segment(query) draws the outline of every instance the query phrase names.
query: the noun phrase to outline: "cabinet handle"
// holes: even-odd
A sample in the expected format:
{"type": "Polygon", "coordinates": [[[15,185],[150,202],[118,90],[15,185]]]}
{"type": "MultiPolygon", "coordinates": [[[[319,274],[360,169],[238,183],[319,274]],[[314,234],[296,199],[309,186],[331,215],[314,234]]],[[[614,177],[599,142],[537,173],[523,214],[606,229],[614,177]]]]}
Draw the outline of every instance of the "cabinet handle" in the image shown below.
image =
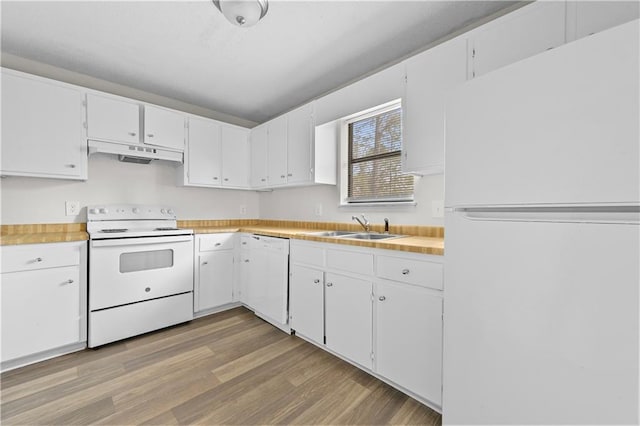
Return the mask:
{"type": "Polygon", "coordinates": [[[408,269],[403,269],[402,272],[403,275],[408,275],[410,274],[410,270],[408,269]]]}
{"type": "Polygon", "coordinates": [[[66,282],[66,283],[71,284],[75,281],[72,279],[68,279],[66,282]]]}
{"type": "Polygon", "coordinates": [[[290,173],[286,175],[289,177],[292,177],[292,173],[290,173]]]}
{"type": "Polygon", "coordinates": [[[229,178],[224,178],[224,181],[229,181],[229,178]]]}
{"type": "Polygon", "coordinates": [[[216,247],[217,247],[221,245],[222,244],[218,242],[213,245],[216,247]]]}
{"type": "Polygon", "coordinates": [[[279,176],[283,179],[287,176],[284,175],[279,176]]]}
{"type": "Polygon", "coordinates": [[[380,296],[379,299],[379,301],[385,301],[386,299],[386,297],[384,296],[380,296]]]}
{"type": "Polygon", "coordinates": [[[147,137],[152,138],[154,137],[154,134],[147,134],[147,137]]]}
{"type": "Polygon", "coordinates": [[[249,263],[249,259],[245,259],[244,261],[245,263],[249,263]]]}
{"type": "Polygon", "coordinates": [[[213,180],[218,180],[218,177],[213,177],[213,180]]]}
{"type": "Polygon", "coordinates": [[[203,265],[207,265],[208,263],[208,261],[205,261],[201,264],[203,265]]]}
{"type": "Polygon", "coordinates": [[[316,284],[320,282],[320,280],[318,279],[314,279],[313,283],[314,282],[316,284]]]}
{"type": "Polygon", "coordinates": [[[37,257],[35,260],[35,262],[41,262],[44,260],[40,257],[37,257]]]}
{"type": "Polygon", "coordinates": [[[329,282],[325,285],[328,287],[334,286],[333,285],[333,283],[329,282]]]}
{"type": "Polygon", "coordinates": [[[146,287],[145,290],[145,292],[150,292],[151,291],[150,287],[146,287]]]}
{"type": "Polygon", "coordinates": [[[133,137],[134,137],[138,134],[134,132],[130,132],[127,134],[133,137]]]}
{"type": "Polygon", "coordinates": [[[266,179],[264,178],[261,179],[262,182],[266,182],[266,179]]]}
{"type": "Polygon", "coordinates": [[[247,244],[246,240],[245,242],[242,242],[242,245],[246,245],[247,244]]]}
{"type": "Polygon", "coordinates": [[[76,168],[76,165],[74,164],[67,164],[66,167],[69,168],[76,168]]]}

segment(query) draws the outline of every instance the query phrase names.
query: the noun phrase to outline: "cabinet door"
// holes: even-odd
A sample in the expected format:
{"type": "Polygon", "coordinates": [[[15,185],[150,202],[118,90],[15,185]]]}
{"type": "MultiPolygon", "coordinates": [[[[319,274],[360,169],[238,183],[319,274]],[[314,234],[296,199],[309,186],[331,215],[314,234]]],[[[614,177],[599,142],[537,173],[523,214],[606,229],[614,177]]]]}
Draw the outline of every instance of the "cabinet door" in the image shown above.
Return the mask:
{"type": "Polygon", "coordinates": [[[220,125],[216,121],[197,118],[189,118],[189,131],[188,148],[186,153],[188,180],[189,184],[204,185],[221,185],[221,158],[220,125]]]}
{"type": "Polygon", "coordinates": [[[83,115],[83,94],[75,88],[53,84],[46,82],[2,72],[2,146],[1,173],[8,175],[18,175],[86,179],[87,154],[82,125],[83,115]]]}
{"type": "Polygon", "coordinates": [[[561,45],[565,43],[565,2],[555,1],[548,2],[536,2],[486,25],[484,29],[479,30],[470,37],[471,46],[471,77],[477,77],[493,70],[537,54],[561,45]]]}
{"type": "Polygon", "coordinates": [[[568,35],[574,39],[578,39],[622,24],[638,18],[640,14],[640,2],[636,1],[575,1],[567,3],[567,17],[568,35]],[[574,21],[573,25],[570,24],[574,21]]]}
{"type": "Polygon", "coordinates": [[[287,183],[287,116],[285,115],[272,120],[268,125],[268,181],[270,186],[283,185],[287,183]]]}
{"type": "Polygon", "coordinates": [[[242,128],[231,126],[222,125],[221,132],[222,154],[222,169],[223,185],[228,186],[246,188],[249,183],[249,158],[248,131],[242,128]]]}
{"type": "Polygon", "coordinates": [[[250,307],[253,307],[250,298],[250,290],[249,285],[251,277],[250,250],[246,249],[242,249],[240,253],[240,258],[239,273],[240,275],[238,283],[238,291],[237,300],[245,304],[250,307]]]}
{"type": "Polygon", "coordinates": [[[302,335],[319,343],[323,343],[324,331],[324,309],[323,290],[324,284],[322,271],[305,267],[298,265],[292,265],[290,276],[290,308],[291,328],[295,330],[297,334],[302,335]]]}
{"type": "Polygon", "coordinates": [[[195,299],[195,311],[201,311],[233,302],[233,267],[234,260],[233,251],[220,251],[218,252],[210,252],[198,255],[197,292],[195,299]]]}
{"type": "Polygon", "coordinates": [[[256,188],[264,187],[268,185],[267,175],[268,175],[267,147],[268,133],[268,129],[267,125],[263,125],[255,127],[251,130],[250,139],[250,161],[251,169],[250,171],[251,187],[256,188]]]}
{"type": "Polygon", "coordinates": [[[1,301],[2,338],[1,361],[5,361],[75,343],[80,342],[80,275],[78,266],[44,269],[32,271],[7,273],[2,274],[1,301]]]}
{"type": "Polygon", "coordinates": [[[444,155],[445,99],[449,90],[466,81],[467,73],[467,39],[458,38],[428,50],[407,60],[406,64],[406,80],[404,96],[402,101],[403,125],[403,146],[402,167],[404,172],[424,174],[442,173],[444,169],[444,155]]]}
{"type": "Polygon", "coordinates": [[[87,130],[89,139],[95,139],[128,143],[139,143],[140,139],[140,106],[136,103],[94,94],[87,94],[87,130]]]}
{"type": "Polygon", "coordinates": [[[372,361],[371,357],[372,349],[372,282],[331,273],[327,273],[325,281],[325,326],[326,344],[330,349],[367,368],[372,369],[372,361]]]}
{"type": "Polygon", "coordinates": [[[185,129],[185,116],[180,113],[155,106],[145,105],[144,110],[144,143],[150,145],[159,146],[184,151],[185,129]]]}
{"type": "Polygon", "coordinates": [[[312,165],[313,121],[313,102],[290,112],[288,115],[287,140],[287,184],[306,182],[312,180],[312,165]]]}
{"type": "Polygon", "coordinates": [[[429,290],[404,284],[378,282],[375,300],[376,306],[376,372],[398,384],[436,404],[441,405],[442,343],[442,297],[429,290]]]}

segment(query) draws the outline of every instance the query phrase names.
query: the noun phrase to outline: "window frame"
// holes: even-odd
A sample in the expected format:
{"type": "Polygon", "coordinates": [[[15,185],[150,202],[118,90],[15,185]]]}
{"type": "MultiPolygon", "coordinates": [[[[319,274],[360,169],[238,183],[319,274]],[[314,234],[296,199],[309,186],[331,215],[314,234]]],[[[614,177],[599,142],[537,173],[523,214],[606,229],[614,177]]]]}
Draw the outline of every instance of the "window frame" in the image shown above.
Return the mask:
{"type": "MultiPolygon", "coordinates": [[[[369,200],[355,201],[349,199],[349,182],[351,178],[350,169],[351,165],[352,155],[350,144],[349,125],[352,123],[376,116],[402,107],[401,99],[397,99],[386,103],[360,112],[341,119],[340,134],[341,156],[340,203],[340,207],[373,207],[382,206],[386,207],[395,206],[415,206],[415,186],[416,184],[414,176],[413,189],[411,196],[398,198],[390,197],[382,198],[378,200],[369,200]]],[[[397,158],[402,162],[402,148],[397,158]]]]}

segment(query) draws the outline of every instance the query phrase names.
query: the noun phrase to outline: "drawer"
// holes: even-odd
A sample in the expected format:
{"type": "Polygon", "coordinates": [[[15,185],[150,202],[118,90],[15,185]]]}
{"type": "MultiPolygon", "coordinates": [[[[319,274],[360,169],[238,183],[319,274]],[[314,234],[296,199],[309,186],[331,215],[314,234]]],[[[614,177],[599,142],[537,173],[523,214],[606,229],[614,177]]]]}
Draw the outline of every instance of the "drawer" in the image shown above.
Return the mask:
{"type": "Polygon", "coordinates": [[[326,256],[327,267],[331,269],[337,269],[363,275],[373,275],[373,254],[330,249],[327,249],[326,256]]]}
{"type": "Polygon", "coordinates": [[[377,276],[391,280],[442,290],[443,288],[443,265],[439,263],[409,259],[399,257],[383,256],[377,256],[377,276]]]}
{"type": "Polygon", "coordinates": [[[11,246],[4,246],[0,248],[2,263],[2,272],[27,271],[48,268],[77,265],[80,264],[80,246],[87,243],[69,243],[34,244],[11,246]]]}
{"type": "Polygon", "coordinates": [[[199,243],[198,248],[200,252],[206,251],[223,250],[230,250],[234,248],[235,244],[235,233],[220,233],[222,234],[217,234],[199,235],[198,238],[199,243]]]}
{"type": "Polygon", "coordinates": [[[302,244],[292,244],[291,247],[290,258],[292,263],[300,263],[317,266],[324,266],[324,252],[325,250],[321,247],[302,244]]]}

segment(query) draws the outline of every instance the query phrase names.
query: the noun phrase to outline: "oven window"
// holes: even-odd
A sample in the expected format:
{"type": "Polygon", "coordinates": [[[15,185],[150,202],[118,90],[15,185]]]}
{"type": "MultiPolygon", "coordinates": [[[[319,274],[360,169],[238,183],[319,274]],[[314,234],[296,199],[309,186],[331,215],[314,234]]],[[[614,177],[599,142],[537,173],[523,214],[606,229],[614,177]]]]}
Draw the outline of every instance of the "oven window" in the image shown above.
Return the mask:
{"type": "Polygon", "coordinates": [[[124,253],[120,254],[120,263],[119,267],[120,273],[124,273],[149,270],[173,267],[173,250],[169,249],[162,250],[147,251],[124,253]]]}

